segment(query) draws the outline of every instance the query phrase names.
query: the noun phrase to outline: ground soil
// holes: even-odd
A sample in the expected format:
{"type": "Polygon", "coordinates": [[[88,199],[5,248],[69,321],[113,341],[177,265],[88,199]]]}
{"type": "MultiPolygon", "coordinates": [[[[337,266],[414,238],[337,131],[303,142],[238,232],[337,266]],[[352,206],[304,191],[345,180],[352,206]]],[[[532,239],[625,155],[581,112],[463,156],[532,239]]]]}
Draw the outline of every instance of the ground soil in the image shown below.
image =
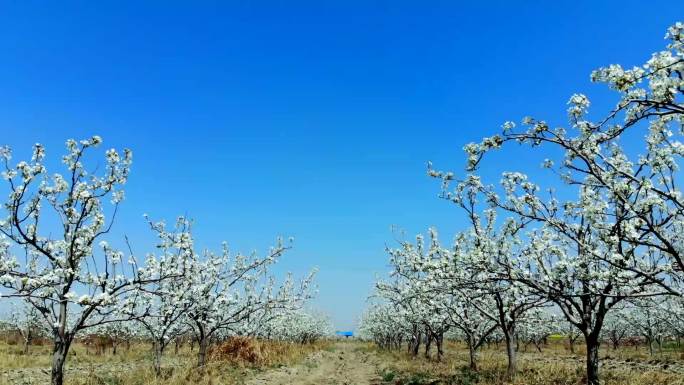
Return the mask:
{"type": "Polygon", "coordinates": [[[292,384],[305,385],[374,385],[382,383],[379,376],[381,364],[380,360],[374,353],[359,349],[358,345],[352,343],[338,342],[329,349],[315,353],[299,365],[275,369],[258,374],[253,378],[247,381],[245,385],[288,385],[292,384]]]}

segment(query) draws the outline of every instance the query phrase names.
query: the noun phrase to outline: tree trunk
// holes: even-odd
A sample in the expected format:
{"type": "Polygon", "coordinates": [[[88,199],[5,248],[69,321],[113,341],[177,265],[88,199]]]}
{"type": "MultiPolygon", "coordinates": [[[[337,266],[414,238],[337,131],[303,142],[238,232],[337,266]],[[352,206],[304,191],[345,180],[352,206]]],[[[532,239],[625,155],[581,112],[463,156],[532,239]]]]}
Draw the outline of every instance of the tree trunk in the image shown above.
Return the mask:
{"type": "Polygon", "coordinates": [[[599,342],[598,337],[593,335],[593,333],[589,333],[586,338],[586,358],[587,380],[587,385],[599,385],[599,342]]]}
{"type": "Polygon", "coordinates": [[[510,379],[514,376],[517,370],[517,361],[515,345],[517,344],[516,339],[515,333],[510,333],[512,332],[508,331],[504,333],[508,363],[507,368],[507,378],[510,379]]]}
{"type": "Polygon", "coordinates": [[[409,350],[413,357],[417,357],[419,350],[421,341],[421,334],[419,330],[417,325],[414,325],[413,328],[412,343],[409,349],[409,350]]]}
{"type": "Polygon", "coordinates": [[[29,347],[31,342],[31,338],[29,337],[28,337],[24,339],[24,343],[23,352],[24,355],[28,355],[29,353],[29,347]]]}
{"type": "Polygon", "coordinates": [[[647,342],[649,351],[649,354],[652,356],[654,354],[653,347],[653,343],[651,338],[647,338],[647,342]]]}
{"type": "Polygon", "coordinates": [[[431,334],[430,334],[426,332],[425,341],[425,358],[428,359],[430,358],[430,347],[431,349],[432,338],[431,334]]]}
{"type": "Polygon", "coordinates": [[[421,334],[422,333],[418,332],[414,335],[414,342],[413,344],[411,353],[413,357],[416,357],[418,355],[421,342],[421,334]]]}
{"type": "Polygon", "coordinates": [[[53,349],[53,355],[51,373],[51,385],[63,385],[64,381],[63,374],[63,369],[66,357],[69,349],[70,341],[65,341],[61,338],[55,338],[53,349]]]}
{"type": "Polygon", "coordinates": [[[209,340],[207,337],[201,337],[199,341],[198,360],[198,367],[203,367],[206,363],[206,357],[208,348],[209,340]]]}
{"type": "Polygon", "coordinates": [[[437,361],[441,361],[444,353],[443,350],[443,344],[444,336],[443,332],[439,333],[436,337],[437,353],[437,361]]]}
{"type": "Polygon", "coordinates": [[[59,306],[58,327],[53,332],[53,355],[51,371],[51,385],[63,385],[64,381],[64,365],[69,349],[71,343],[73,339],[74,335],[69,334],[67,331],[68,304],[66,300],[61,300],[59,306]]]}
{"type": "Polygon", "coordinates": [[[156,376],[160,376],[161,374],[161,361],[164,348],[163,344],[159,341],[155,341],[153,348],[154,350],[154,368],[156,376]]]}
{"type": "Polygon", "coordinates": [[[469,366],[471,370],[476,371],[478,370],[477,363],[476,350],[474,344],[474,342],[471,337],[468,337],[469,359],[470,357],[470,366],[469,366]]]}

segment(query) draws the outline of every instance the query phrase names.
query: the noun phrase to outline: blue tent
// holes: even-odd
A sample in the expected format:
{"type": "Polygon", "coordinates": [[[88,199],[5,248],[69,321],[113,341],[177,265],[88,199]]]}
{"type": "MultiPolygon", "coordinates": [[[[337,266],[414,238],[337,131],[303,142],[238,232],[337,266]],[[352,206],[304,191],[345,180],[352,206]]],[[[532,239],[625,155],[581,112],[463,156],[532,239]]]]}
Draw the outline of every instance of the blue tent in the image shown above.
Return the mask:
{"type": "Polygon", "coordinates": [[[351,331],[338,331],[337,330],[336,335],[346,337],[353,337],[353,332],[351,331]]]}

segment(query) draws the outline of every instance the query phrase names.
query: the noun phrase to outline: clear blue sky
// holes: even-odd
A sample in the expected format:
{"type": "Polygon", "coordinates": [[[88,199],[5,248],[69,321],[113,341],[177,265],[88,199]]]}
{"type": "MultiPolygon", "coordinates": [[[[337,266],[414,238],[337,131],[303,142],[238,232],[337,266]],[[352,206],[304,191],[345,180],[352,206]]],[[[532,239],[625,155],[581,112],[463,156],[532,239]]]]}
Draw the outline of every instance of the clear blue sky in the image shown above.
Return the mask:
{"type": "MultiPolygon", "coordinates": [[[[46,143],[49,155],[61,155],[64,139],[102,135],[106,147],[130,147],[134,152],[134,169],[113,237],[131,236],[140,252],[151,246],[141,215],[170,219],[185,212],[196,219],[196,237],[201,246],[217,248],[223,239],[239,250],[265,250],[277,235],[295,236],[295,249],[285,256],[279,269],[303,274],[310,266],[318,266],[320,294],[315,306],[331,314],[338,328],[352,327],[363,308],[376,274],[387,271],[384,245],[393,241],[390,225],[398,225],[412,235],[434,224],[446,239],[463,224],[459,211],[437,197],[439,184],[425,176],[425,162],[432,159],[438,168],[460,169],[464,164],[461,146],[497,131],[503,121],[534,115],[562,125],[569,94],[583,90],[600,106],[605,88],[588,83],[591,69],[616,62],[631,66],[642,63],[652,52],[663,48],[665,28],[684,15],[676,1],[554,2],[418,2],[186,2],[128,2],[0,2],[0,144],[8,144],[25,157],[34,142],[46,143]]],[[[504,168],[541,161],[524,152],[507,152],[489,161],[504,168]]]]}

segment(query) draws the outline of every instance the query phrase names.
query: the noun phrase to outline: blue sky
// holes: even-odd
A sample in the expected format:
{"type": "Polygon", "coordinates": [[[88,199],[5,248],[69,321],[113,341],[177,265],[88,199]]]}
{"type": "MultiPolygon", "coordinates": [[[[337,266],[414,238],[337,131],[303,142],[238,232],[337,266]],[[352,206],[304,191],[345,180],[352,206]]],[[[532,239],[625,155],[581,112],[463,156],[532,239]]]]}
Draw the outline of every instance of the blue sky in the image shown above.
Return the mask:
{"type": "MultiPolygon", "coordinates": [[[[179,214],[188,214],[196,220],[195,235],[201,247],[217,248],[224,239],[236,250],[265,250],[278,235],[295,236],[295,249],[286,255],[277,270],[304,274],[311,266],[319,266],[319,296],[313,305],[330,314],[339,329],[352,328],[363,309],[376,275],[387,271],[384,247],[393,243],[392,224],[414,234],[436,225],[445,239],[464,224],[460,211],[438,198],[439,184],[425,175],[425,163],[431,159],[438,168],[462,169],[464,162],[461,146],[496,132],[502,122],[532,115],[562,125],[568,96],[580,90],[593,98],[595,110],[613,104],[603,86],[589,84],[589,73],[596,67],[617,62],[628,66],[642,64],[652,52],[664,48],[664,30],[678,18],[675,2],[593,1],[551,2],[343,2],[129,2],[0,2],[0,143],[14,147],[18,158],[27,157],[34,142],[44,143],[52,156],[62,155],[64,139],[102,135],[105,147],[130,147],[135,159],[126,198],[112,236],[128,235],[141,253],[152,246],[141,214],[171,220],[179,214]]],[[[532,153],[513,150],[491,157],[482,173],[496,181],[501,170],[528,168],[534,174],[541,159],[532,153]]]]}

